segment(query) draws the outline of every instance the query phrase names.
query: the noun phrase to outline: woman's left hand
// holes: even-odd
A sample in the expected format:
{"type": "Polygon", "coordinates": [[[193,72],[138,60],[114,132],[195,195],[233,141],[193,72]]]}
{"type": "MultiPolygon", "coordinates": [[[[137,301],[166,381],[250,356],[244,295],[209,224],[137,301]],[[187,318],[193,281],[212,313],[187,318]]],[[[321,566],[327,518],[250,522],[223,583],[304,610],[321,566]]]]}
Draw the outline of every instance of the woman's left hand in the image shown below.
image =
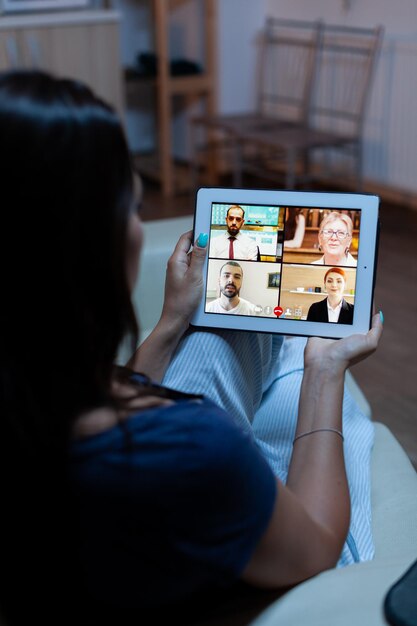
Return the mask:
{"type": "Polygon", "coordinates": [[[365,334],[355,334],[345,338],[334,341],[333,340],[318,338],[310,338],[307,343],[304,355],[304,361],[305,367],[315,367],[316,369],[327,370],[337,375],[344,372],[353,365],[365,359],[373,353],[377,349],[382,333],[383,327],[380,314],[378,313],[373,315],[371,329],[365,334]]]}
{"type": "MultiPolygon", "coordinates": [[[[156,382],[161,382],[175,350],[181,337],[188,327],[190,318],[196,309],[203,295],[203,279],[202,272],[207,251],[205,246],[200,246],[195,242],[192,252],[190,251],[192,243],[192,230],[181,236],[167,265],[164,304],[160,320],[151,333],[145,340],[129,361],[128,366],[132,369],[146,374],[156,382]]],[[[207,235],[200,236],[199,241],[207,244],[207,235]]]]}
{"type": "Polygon", "coordinates": [[[192,231],[189,231],[181,236],[167,265],[164,302],[161,321],[165,321],[172,327],[178,325],[179,329],[185,331],[188,327],[189,321],[201,300],[203,293],[203,267],[208,248],[199,246],[197,240],[191,253],[190,249],[192,244],[192,231]]]}

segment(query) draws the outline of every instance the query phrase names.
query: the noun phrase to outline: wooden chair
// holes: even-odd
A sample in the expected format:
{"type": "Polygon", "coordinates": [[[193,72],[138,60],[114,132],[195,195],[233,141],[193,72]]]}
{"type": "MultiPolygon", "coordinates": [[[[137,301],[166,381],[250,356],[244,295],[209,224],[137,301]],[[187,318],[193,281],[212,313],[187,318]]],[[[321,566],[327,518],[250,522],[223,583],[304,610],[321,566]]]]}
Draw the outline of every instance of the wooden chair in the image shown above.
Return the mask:
{"type": "MultiPolygon", "coordinates": [[[[356,187],[360,190],[362,186],[362,151],[364,119],[378,51],[383,37],[382,26],[371,29],[347,27],[334,25],[324,25],[310,111],[299,124],[293,124],[286,127],[272,125],[267,129],[254,125],[250,128],[242,128],[236,133],[235,154],[235,183],[241,186],[243,172],[251,172],[277,180],[279,168],[284,163],[285,187],[292,190],[298,181],[309,181],[313,178],[310,166],[311,154],[319,150],[326,151],[344,150],[355,162],[356,187]],[[301,161],[303,166],[299,175],[297,168],[301,161]]],[[[325,171],[329,169],[327,160],[325,171]]]]}
{"type": "MultiPolygon", "coordinates": [[[[311,22],[305,21],[280,19],[268,17],[259,41],[259,53],[258,57],[256,109],[247,113],[206,115],[196,117],[191,120],[192,140],[192,176],[195,182],[201,156],[219,159],[219,149],[233,147],[235,138],[253,131],[267,133],[273,128],[305,124],[310,108],[317,54],[319,49],[322,26],[320,21],[311,22]],[[203,132],[203,142],[199,135],[203,132]]],[[[240,178],[240,171],[236,176],[240,178]]]]}

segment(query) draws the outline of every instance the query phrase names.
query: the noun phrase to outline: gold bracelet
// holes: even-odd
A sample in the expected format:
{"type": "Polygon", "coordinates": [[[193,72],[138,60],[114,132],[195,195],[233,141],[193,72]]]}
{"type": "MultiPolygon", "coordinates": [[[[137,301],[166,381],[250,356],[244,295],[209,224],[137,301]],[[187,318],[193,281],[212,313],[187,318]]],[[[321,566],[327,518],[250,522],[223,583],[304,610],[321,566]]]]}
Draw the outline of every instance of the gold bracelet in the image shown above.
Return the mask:
{"type": "Polygon", "coordinates": [[[319,429],[315,429],[301,434],[295,437],[293,441],[293,445],[299,439],[317,432],[333,432],[340,436],[342,440],[343,441],[344,441],[344,437],[342,432],[336,429],[330,428],[321,428],[319,429]]]}

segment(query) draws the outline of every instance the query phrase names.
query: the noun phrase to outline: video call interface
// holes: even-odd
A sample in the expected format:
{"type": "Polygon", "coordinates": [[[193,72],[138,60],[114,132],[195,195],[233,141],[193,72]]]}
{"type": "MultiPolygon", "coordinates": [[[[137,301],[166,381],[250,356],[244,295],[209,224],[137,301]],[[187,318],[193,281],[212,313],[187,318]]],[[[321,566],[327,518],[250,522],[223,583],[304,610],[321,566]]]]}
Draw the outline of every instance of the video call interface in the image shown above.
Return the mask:
{"type": "Polygon", "coordinates": [[[269,318],[349,324],[353,324],[361,210],[352,209],[212,203],[208,261],[205,312],[224,315],[229,314],[269,318]]]}

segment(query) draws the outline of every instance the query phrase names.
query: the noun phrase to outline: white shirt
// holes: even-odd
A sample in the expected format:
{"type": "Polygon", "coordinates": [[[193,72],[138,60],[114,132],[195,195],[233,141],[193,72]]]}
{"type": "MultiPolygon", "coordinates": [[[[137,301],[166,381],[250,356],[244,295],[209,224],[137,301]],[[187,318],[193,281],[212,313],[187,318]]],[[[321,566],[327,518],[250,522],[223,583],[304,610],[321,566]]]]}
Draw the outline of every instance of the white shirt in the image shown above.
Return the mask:
{"type": "Polygon", "coordinates": [[[334,309],[330,306],[329,300],[327,298],[327,309],[329,322],[336,322],[337,324],[339,317],[343,302],[343,298],[340,302],[334,309]]]}
{"type": "MultiPolygon", "coordinates": [[[[346,266],[351,267],[355,267],[357,266],[357,262],[355,258],[348,252],[348,253],[341,263],[335,264],[334,265],[346,266]]],[[[324,259],[324,254],[320,259],[311,263],[312,264],[319,265],[323,265],[325,264],[324,259]]]]}
{"type": "MultiPolygon", "coordinates": [[[[233,243],[234,257],[232,258],[239,260],[257,260],[258,250],[257,244],[252,238],[245,234],[239,232],[236,237],[233,243]]],[[[229,239],[230,235],[227,231],[218,236],[211,238],[209,256],[211,257],[229,259],[229,249],[230,243],[229,239]]]]}
{"type": "Polygon", "coordinates": [[[206,312],[215,313],[229,314],[250,315],[255,315],[255,305],[244,299],[240,298],[237,306],[229,310],[224,309],[221,303],[221,298],[219,298],[206,305],[206,312]]]}

